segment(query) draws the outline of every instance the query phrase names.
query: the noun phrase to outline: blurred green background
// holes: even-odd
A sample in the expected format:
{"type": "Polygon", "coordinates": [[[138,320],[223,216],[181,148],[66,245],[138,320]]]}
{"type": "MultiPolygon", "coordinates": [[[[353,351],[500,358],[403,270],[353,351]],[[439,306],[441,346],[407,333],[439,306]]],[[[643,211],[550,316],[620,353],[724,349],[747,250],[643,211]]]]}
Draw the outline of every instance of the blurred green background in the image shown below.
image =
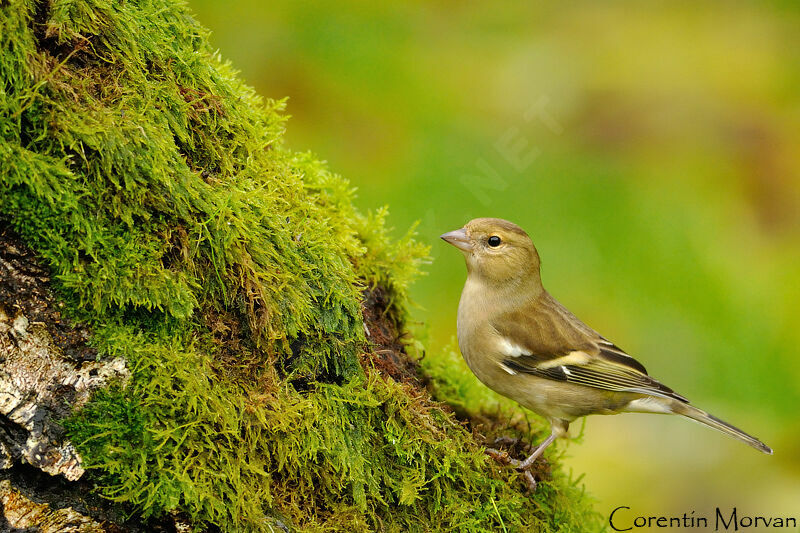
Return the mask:
{"type": "Polygon", "coordinates": [[[455,335],[455,313],[465,271],[461,256],[437,237],[479,215],[508,218],[528,230],[542,255],[545,286],[580,318],[644,362],[651,373],[704,408],[765,440],[776,452],[769,458],[737,442],[679,418],[636,415],[589,418],[583,443],[569,445],[566,464],[581,474],[604,515],[622,504],[643,515],[713,515],[714,507],[737,506],[741,514],[800,516],[800,112],[800,13],[795,2],[576,2],[406,3],[380,4],[363,1],[279,2],[190,0],[200,22],[212,30],[212,41],[262,95],[274,98],[289,96],[287,142],[292,149],[311,150],[358,188],[358,203],[364,210],[388,204],[398,236],[419,219],[419,238],[433,246],[429,274],[415,283],[413,317],[426,341],[428,358],[447,351],[455,335]]]}

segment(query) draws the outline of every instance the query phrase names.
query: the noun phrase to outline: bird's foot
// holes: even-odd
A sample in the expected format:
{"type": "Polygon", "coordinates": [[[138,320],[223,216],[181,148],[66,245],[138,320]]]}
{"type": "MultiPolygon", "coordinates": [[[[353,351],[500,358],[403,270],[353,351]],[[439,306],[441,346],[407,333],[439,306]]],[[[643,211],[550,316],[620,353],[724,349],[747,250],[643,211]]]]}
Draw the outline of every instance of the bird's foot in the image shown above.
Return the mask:
{"type": "MultiPolygon", "coordinates": [[[[532,493],[536,490],[537,483],[530,469],[532,462],[526,466],[524,462],[511,457],[507,451],[491,448],[486,448],[485,453],[503,465],[510,465],[522,474],[529,492],[532,493]]],[[[498,438],[495,443],[499,440],[498,438]]]]}
{"type": "MultiPolygon", "coordinates": [[[[486,453],[502,464],[512,466],[523,475],[526,484],[530,492],[534,492],[537,483],[530,469],[544,451],[556,438],[556,433],[551,433],[540,445],[536,447],[523,462],[514,458],[506,451],[502,449],[492,448],[487,448],[486,453]]],[[[511,439],[507,437],[500,437],[494,441],[494,445],[509,445],[514,446],[519,443],[518,439],[511,439]]]]}

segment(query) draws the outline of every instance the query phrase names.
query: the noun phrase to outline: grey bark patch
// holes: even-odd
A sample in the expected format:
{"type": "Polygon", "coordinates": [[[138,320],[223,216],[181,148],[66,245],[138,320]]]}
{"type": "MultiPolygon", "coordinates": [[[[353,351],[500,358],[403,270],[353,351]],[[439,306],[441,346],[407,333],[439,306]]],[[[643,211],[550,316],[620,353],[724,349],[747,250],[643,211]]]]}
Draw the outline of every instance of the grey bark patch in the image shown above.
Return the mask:
{"type": "Polygon", "coordinates": [[[26,463],[52,475],[60,474],[70,480],[78,479],[84,472],[79,456],[72,444],[65,439],[63,430],[58,421],[87,402],[94,390],[105,386],[112,380],[126,380],[129,374],[123,359],[97,360],[96,352],[85,344],[90,335],[88,329],[73,325],[62,318],[58,303],[51,293],[47,271],[38,262],[34,253],[20,242],[0,220],[0,468],[9,468],[18,463],[26,463]]]}

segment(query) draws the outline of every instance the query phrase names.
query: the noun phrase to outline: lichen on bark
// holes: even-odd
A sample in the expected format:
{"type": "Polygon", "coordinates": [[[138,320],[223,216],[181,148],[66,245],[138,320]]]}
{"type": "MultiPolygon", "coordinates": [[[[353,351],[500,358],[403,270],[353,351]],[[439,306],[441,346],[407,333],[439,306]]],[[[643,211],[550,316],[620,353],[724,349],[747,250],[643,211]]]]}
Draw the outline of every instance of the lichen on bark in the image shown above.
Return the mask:
{"type": "MultiPolygon", "coordinates": [[[[88,335],[75,346],[94,357],[74,359],[71,366],[124,364],[130,377],[106,380],[86,405],[75,404],[47,420],[78,453],[83,482],[139,520],[178,515],[194,528],[233,531],[305,530],[309,531],[494,530],[584,531],[596,519],[579,487],[556,467],[534,497],[524,493],[516,474],[485,459],[479,435],[429,394],[424,373],[405,354],[407,288],[427,251],[410,237],[390,240],[383,209],[366,215],[353,208],[350,185],[309,154],[293,152],[282,145],[283,101],[261,100],[208,45],[206,33],[182,4],[166,0],[119,2],[108,0],[10,0],[0,4],[0,218],[38,255],[59,313],[88,335]]],[[[13,306],[18,295],[6,296],[4,342],[19,342],[23,311],[13,306]]],[[[68,339],[55,338],[40,337],[61,349],[57,366],[69,361],[68,339]]]]}

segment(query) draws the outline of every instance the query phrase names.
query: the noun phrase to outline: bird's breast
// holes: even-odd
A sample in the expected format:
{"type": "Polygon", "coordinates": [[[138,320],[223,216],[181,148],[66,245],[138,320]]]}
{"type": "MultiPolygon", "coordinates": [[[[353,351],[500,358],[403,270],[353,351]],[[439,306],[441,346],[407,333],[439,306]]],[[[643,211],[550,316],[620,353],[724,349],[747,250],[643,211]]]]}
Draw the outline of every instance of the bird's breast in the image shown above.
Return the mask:
{"type": "Polygon", "coordinates": [[[490,319],[492,312],[493,304],[481,291],[479,286],[468,282],[464,289],[459,305],[457,321],[457,333],[459,348],[465,361],[471,370],[481,381],[492,389],[497,390],[500,382],[505,377],[500,363],[503,357],[501,346],[502,339],[491,324],[490,319]]]}

